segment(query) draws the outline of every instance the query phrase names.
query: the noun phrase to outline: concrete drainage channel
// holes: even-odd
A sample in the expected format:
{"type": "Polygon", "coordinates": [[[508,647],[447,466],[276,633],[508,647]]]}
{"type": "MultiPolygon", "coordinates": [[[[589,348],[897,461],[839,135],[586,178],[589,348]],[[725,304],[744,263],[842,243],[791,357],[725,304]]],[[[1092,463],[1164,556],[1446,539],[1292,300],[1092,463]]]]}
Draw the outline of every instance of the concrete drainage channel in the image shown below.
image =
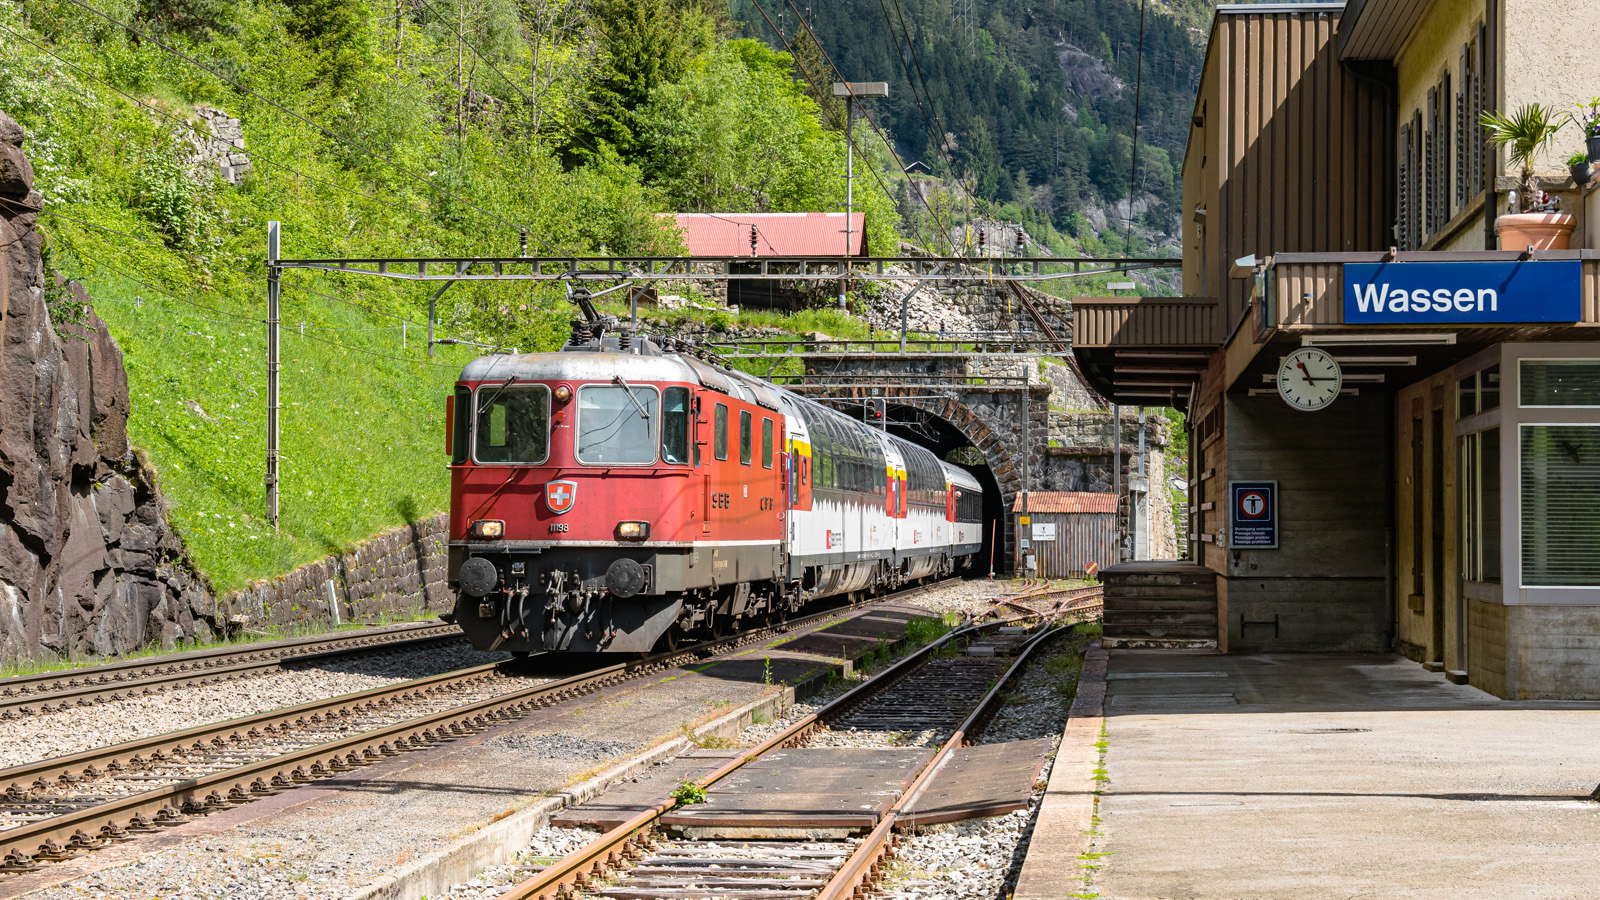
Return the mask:
{"type": "MultiPolygon", "coordinates": [[[[550,866],[502,865],[527,846],[499,840],[487,858],[505,872],[533,873],[504,898],[559,897],[579,892],[608,900],[688,896],[849,897],[879,881],[896,843],[895,829],[1023,809],[1008,819],[1026,815],[1034,785],[1052,740],[1004,741],[983,747],[960,749],[978,737],[1025,669],[1027,654],[1042,643],[1040,633],[994,635],[992,626],[962,630],[898,662],[875,678],[749,750],[696,750],[688,740],[665,746],[587,782],[578,791],[525,811],[515,832],[530,832],[554,819],[557,825],[587,824],[610,828],[602,838],[550,866]],[[679,806],[659,799],[675,777],[692,774],[712,802],[679,806]],[[644,773],[642,784],[571,809],[611,785],[644,773]],[[843,800],[879,796],[865,811],[843,800]],[[654,775],[649,769],[672,757],[680,757],[654,775]]],[[[430,872],[405,873],[360,897],[494,897],[483,878],[464,885],[476,871],[458,857],[430,872]]],[[[733,711],[696,739],[715,734],[726,742],[739,724],[771,716],[777,698],[733,711]]],[[[573,833],[546,827],[531,852],[548,852],[550,838],[570,840],[573,833]]]]}

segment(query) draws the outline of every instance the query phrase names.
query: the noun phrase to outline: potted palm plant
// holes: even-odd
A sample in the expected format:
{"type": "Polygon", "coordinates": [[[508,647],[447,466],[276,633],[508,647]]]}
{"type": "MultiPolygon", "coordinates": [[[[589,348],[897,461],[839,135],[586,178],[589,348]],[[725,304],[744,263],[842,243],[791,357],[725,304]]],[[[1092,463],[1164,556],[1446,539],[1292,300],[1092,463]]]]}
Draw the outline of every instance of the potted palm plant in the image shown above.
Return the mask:
{"type": "Polygon", "coordinates": [[[1485,111],[1480,119],[1488,132],[1488,142],[1506,148],[1510,162],[1519,169],[1520,188],[1516,193],[1517,211],[1499,216],[1494,223],[1502,250],[1563,250],[1569,248],[1570,235],[1575,225],[1574,216],[1552,212],[1549,207],[1541,208],[1540,195],[1533,168],[1536,157],[1546,149],[1565,123],[1565,118],[1558,118],[1540,104],[1524,105],[1509,116],[1485,111]]]}

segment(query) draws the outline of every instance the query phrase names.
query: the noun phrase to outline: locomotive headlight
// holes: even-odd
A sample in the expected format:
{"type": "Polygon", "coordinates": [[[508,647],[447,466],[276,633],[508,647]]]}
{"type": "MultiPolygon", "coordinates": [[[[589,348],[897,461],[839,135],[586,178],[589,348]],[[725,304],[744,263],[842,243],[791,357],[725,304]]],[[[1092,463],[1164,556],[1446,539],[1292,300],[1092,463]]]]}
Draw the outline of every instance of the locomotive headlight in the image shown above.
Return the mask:
{"type": "Polygon", "coordinates": [[[472,537],[483,539],[497,539],[503,537],[506,524],[501,520],[477,520],[472,523],[470,533],[472,537]]]}
{"type": "Polygon", "coordinates": [[[631,541],[643,541],[649,539],[650,523],[642,521],[624,521],[617,524],[617,535],[620,540],[631,541]]]}
{"type": "Polygon", "coordinates": [[[570,400],[573,392],[571,387],[566,384],[560,384],[554,390],[554,396],[557,401],[564,403],[570,400]]]}

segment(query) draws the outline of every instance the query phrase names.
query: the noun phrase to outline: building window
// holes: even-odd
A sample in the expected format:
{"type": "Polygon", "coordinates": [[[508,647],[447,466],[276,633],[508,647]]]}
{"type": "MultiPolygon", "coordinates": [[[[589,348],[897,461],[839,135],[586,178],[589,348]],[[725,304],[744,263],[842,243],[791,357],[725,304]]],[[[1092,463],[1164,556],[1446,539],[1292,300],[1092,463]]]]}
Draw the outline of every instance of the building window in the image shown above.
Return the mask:
{"type": "Polygon", "coordinates": [[[1523,425],[1521,431],[1521,503],[1520,514],[1522,586],[1551,587],[1600,587],[1600,425],[1523,425]]]}
{"type": "Polygon", "coordinates": [[[1499,364],[1497,364],[1468,375],[1458,382],[1458,418],[1464,418],[1499,408],[1500,380],[1499,364]]]}
{"type": "Polygon", "coordinates": [[[1499,584],[1501,578],[1500,553],[1501,506],[1500,451],[1500,432],[1498,428],[1463,436],[1461,446],[1461,473],[1462,575],[1467,581],[1499,584]]]}
{"type": "Polygon", "coordinates": [[[1585,359],[1559,359],[1555,360],[1522,360],[1519,364],[1519,404],[1524,407],[1600,407],[1600,361],[1585,359]]]}

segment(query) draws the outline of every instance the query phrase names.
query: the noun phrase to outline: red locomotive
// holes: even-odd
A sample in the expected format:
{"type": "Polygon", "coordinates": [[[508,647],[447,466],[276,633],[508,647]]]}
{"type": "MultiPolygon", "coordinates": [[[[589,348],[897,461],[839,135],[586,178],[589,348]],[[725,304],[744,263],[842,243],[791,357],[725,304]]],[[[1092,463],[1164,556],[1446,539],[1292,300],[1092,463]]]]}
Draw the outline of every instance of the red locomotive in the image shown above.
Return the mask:
{"type": "Polygon", "coordinates": [[[537,651],[641,653],[691,636],[725,634],[745,623],[782,617],[821,597],[875,592],[955,570],[981,549],[982,490],[970,474],[940,461],[929,451],[780,388],[645,339],[580,336],[556,353],[487,356],[466,366],[449,401],[447,445],[452,459],[449,578],[458,595],[454,619],[476,647],[524,654],[537,651]]]}

